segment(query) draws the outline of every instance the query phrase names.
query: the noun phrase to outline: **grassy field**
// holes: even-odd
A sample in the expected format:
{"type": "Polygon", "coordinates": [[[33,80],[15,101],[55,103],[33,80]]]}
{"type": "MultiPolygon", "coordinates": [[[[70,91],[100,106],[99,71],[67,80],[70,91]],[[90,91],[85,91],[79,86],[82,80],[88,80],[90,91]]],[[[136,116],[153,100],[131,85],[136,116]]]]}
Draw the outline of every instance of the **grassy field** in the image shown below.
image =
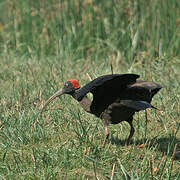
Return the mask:
{"type": "Polygon", "coordinates": [[[180,88],[180,1],[171,0],[147,1],[142,0],[128,1],[113,0],[109,1],[87,0],[70,0],[66,1],[58,0],[45,1],[41,0],[28,1],[20,0],[1,0],[0,5],[0,140],[0,179],[108,179],[112,180],[121,179],[143,179],[180,180],[180,88]],[[148,118],[147,131],[146,129],[145,112],[136,113],[133,123],[136,130],[131,144],[127,146],[125,143],[129,133],[129,125],[125,122],[110,126],[110,142],[103,148],[104,130],[103,121],[83,111],[78,103],[69,96],[65,95],[50,104],[44,113],[40,115],[40,109],[45,101],[55,92],[63,86],[64,81],[75,78],[83,85],[89,82],[89,76],[95,78],[102,75],[111,73],[110,62],[114,68],[114,73],[138,73],[142,79],[153,81],[161,84],[165,87],[153,98],[152,104],[163,111],[147,110],[148,118]]]}

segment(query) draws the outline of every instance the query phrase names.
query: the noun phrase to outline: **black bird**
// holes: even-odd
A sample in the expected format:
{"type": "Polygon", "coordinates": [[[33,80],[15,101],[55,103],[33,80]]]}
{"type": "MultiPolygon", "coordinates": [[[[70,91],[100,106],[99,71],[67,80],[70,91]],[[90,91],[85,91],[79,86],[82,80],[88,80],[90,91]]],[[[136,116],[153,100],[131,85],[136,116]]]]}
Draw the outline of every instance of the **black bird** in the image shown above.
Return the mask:
{"type": "Polygon", "coordinates": [[[149,108],[156,108],[150,104],[152,97],[163,87],[156,83],[147,81],[139,80],[135,80],[141,76],[134,74],[112,74],[110,75],[106,75],[98,77],[81,88],[80,87],[79,82],[75,79],[70,80],[65,83],[63,88],[57,92],[47,100],[41,110],[41,113],[45,108],[51,101],[57,97],[61,96],[63,94],[70,94],[73,98],[77,100],[85,111],[94,115],[100,118],[104,121],[105,129],[105,134],[104,145],[109,136],[108,127],[109,124],[117,124],[123,121],[127,121],[131,127],[130,134],[127,140],[128,145],[135,131],[132,122],[134,113],[149,108]],[[93,99],[92,101],[87,97],[87,93],[93,93],[93,99]]]}

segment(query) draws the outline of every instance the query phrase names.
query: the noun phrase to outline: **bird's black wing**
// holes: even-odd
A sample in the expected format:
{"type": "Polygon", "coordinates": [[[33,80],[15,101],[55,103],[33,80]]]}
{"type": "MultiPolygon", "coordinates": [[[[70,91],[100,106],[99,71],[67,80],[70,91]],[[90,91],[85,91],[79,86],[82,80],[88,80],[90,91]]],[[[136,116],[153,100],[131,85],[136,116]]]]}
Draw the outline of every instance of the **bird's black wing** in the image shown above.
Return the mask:
{"type": "Polygon", "coordinates": [[[106,86],[112,85],[116,87],[121,85],[122,84],[129,84],[131,82],[135,82],[137,78],[141,77],[140,76],[136,74],[114,74],[110,75],[104,75],[97,78],[91,81],[84,86],[79,90],[78,91],[77,95],[77,99],[81,99],[83,97],[88,93],[90,92],[94,94],[96,91],[97,90],[103,88],[103,92],[106,91],[104,88],[106,86]],[[117,82],[119,84],[114,84],[117,82]]]}
{"type": "Polygon", "coordinates": [[[114,74],[110,75],[107,75],[101,76],[95,79],[84,86],[78,91],[77,95],[77,99],[79,99],[79,100],[83,97],[88,93],[91,92],[93,95],[93,101],[91,105],[91,110],[92,112],[97,114],[97,115],[101,112],[111,103],[117,98],[119,97],[121,93],[124,89],[128,85],[135,82],[138,77],[139,79],[139,75],[135,74],[114,74]]]}
{"type": "Polygon", "coordinates": [[[162,87],[161,85],[153,82],[140,80],[137,80],[135,83],[128,85],[126,90],[123,95],[123,99],[128,99],[137,100],[146,101],[150,103],[153,97],[162,87]]]}

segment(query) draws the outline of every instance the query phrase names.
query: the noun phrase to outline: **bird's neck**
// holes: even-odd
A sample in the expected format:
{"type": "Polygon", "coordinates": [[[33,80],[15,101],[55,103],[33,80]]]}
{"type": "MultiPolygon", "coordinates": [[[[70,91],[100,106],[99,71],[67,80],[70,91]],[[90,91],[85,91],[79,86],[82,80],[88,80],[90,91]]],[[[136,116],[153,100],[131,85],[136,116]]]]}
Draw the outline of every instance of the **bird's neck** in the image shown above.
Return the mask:
{"type": "Polygon", "coordinates": [[[76,97],[76,91],[73,95],[72,93],[73,98],[77,100],[80,104],[83,109],[87,112],[91,113],[90,108],[91,104],[91,100],[85,95],[81,100],[78,100],[76,97]]]}

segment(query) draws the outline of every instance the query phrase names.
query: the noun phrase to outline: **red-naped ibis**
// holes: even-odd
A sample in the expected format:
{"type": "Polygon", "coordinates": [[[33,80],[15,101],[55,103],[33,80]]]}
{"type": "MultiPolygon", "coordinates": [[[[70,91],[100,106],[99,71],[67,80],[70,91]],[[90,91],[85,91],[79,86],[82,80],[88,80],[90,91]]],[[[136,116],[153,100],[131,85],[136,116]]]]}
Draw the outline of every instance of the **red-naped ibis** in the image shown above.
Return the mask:
{"type": "Polygon", "coordinates": [[[104,145],[109,136],[108,127],[109,124],[116,124],[122,121],[127,121],[131,127],[129,136],[126,143],[129,143],[135,131],[132,122],[134,113],[149,108],[156,108],[150,104],[152,97],[163,87],[156,83],[147,81],[139,80],[135,80],[141,76],[134,74],[112,74],[108,75],[101,76],[93,80],[81,88],[80,87],[79,82],[75,79],[70,80],[64,83],[64,87],[49,98],[45,103],[41,110],[41,113],[45,109],[48,104],[57,97],[61,96],[63,94],[70,94],[73,98],[77,100],[85,111],[94,115],[100,118],[104,121],[105,129],[105,134],[104,145]],[[91,101],[87,96],[88,92],[93,94],[93,100],[91,101]]]}

